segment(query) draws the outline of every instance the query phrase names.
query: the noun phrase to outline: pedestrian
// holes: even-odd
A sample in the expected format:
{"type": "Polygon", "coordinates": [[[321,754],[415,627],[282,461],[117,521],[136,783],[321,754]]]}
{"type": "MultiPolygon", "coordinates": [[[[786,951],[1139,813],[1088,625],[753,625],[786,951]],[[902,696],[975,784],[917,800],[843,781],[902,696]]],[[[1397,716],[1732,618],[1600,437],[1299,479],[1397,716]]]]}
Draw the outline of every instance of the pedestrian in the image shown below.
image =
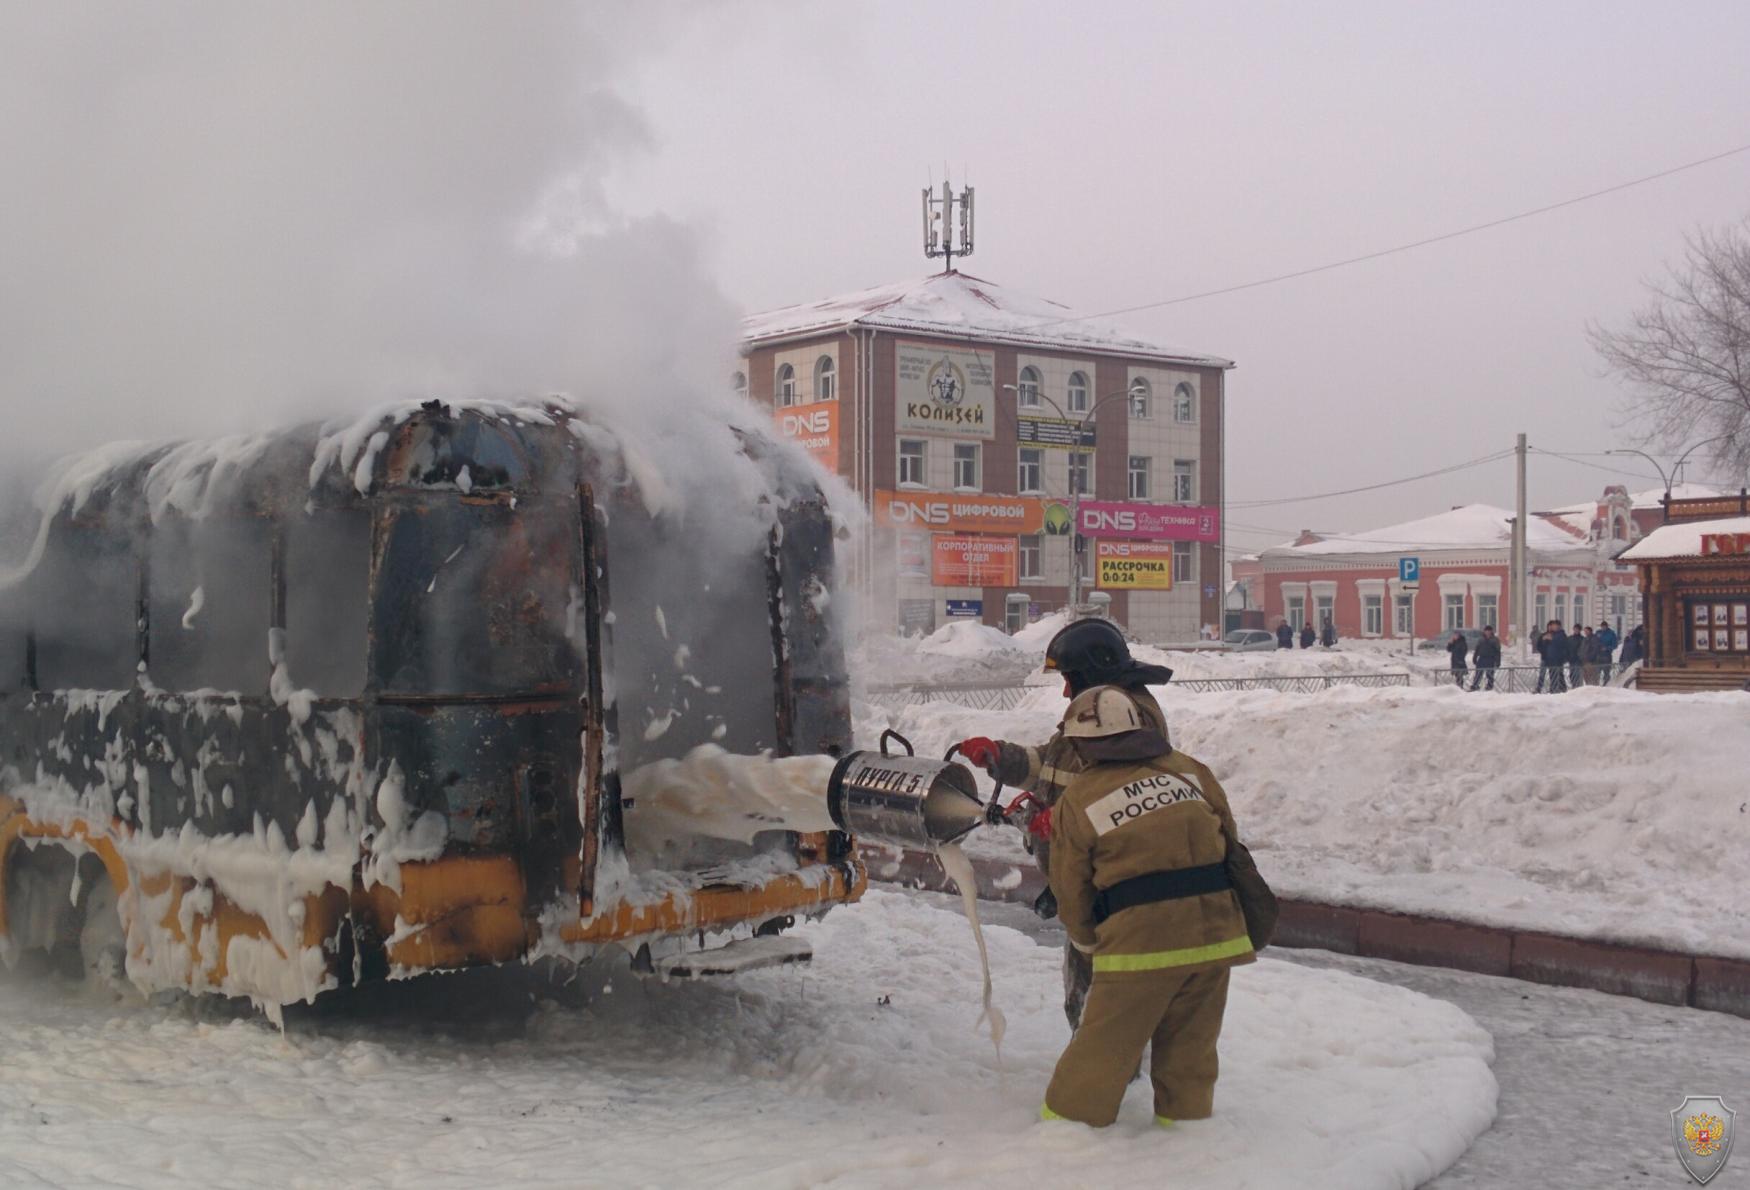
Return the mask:
{"type": "Polygon", "coordinates": [[[1566,690],[1565,678],[1567,639],[1559,620],[1550,620],[1545,630],[1534,646],[1541,662],[1535,693],[1558,693],[1566,690]]]}
{"type": "Polygon", "coordinates": [[[1475,669],[1470,688],[1473,693],[1486,678],[1487,689],[1494,690],[1496,673],[1501,661],[1501,644],[1495,633],[1492,625],[1485,625],[1482,630],[1482,635],[1478,641],[1473,654],[1475,669]]]}
{"type": "Polygon", "coordinates": [[[1277,649],[1292,649],[1294,644],[1294,636],[1292,626],[1285,618],[1279,625],[1276,631],[1277,649]]]}
{"type": "Polygon", "coordinates": [[[1449,654],[1451,671],[1456,685],[1463,689],[1468,646],[1463,633],[1455,630],[1447,643],[1446,648],[1449,654]]]}
{"type": "Polygon", "coordinates": [[[1624,640],[1620,657],[1620,665],[1625,669],[1630,665],[1642,660],[1645,656],[1645,625],[1638,625],[1628,633],[1624,640]]]}
{"type": "Polygon", "coordinates": [[[1575,631],[1567,636],[1565,642],[1565,653],[1568,666],[1568,684],[1570,690],[1584,685],[1584,669],[1583,665],[1584,639],[1582,630],[1577,627],[1575,631]]]}
{"type": "Polygon", "coordinates": [[[1315,633],[1309,622],[1301,628],[1299,636],[1299,645],[1301,649],[1310,649],[1315,642],[1315,633]]]}
{"type": "Polygon", "coordinates": [[[1093,978],[1080,1023],[1060,1058],[1047,1088],[1040,1116],[1104,1127],[1114,1123],[1128,1084],[1147,1046],[1155,1122],[1160,1125],[1212,1115],[1219,1042],[1232,967],[1254,961],[1255,948],[1227,858],[1238,833],[1225,794],[1208,767],[1172,748],[1158,724],[1139,715],[1127,691],[1098,686],[1074,697],[1062,728],[1082,762],[1052,813],[1050,879],[1071,948],[1092,956],[1093,978]]]}
{"type": "Polygon", "coordinates": [[[1333,647],[1337,641],[1337,634],[1331,617],[1325,617],[1320,631],[1320,644],[1327,649],[1333,647]]]}
{"type": "Polygon", "coordinates": [[[1595,632],[1590,625],[1582,626],[1580,657],[1584,685],[1597,685],[1598,673],[1599,647],[1595,632]]]}
{"type": "MultiPolygon", "coordinates": [[[[1173,671],[1163,666],[1138,663],[1131,657],[1125,638],[1110,621],[1090,617],[1065,626],[1047,644],[1044,670],[1063,676],[1065,696],[1073,698],[1094,687],[1121,689],[1135,704],[1137,714],[1164,737],[1167,728],[1163,711],[1147,687],[1168,683],[1173,671]]],[[[1051,809],[1063,795],[1067,780],[1084,765],[1061,726],[1044,745],[1030,746],[976,736],[958,743],[960,754],[998,781],[1031,794],[1026,817],[1013,822],[1024,831],[1023,840],[1041,870],[1050,874],[1051,809]]],[[[1064,1011],[1072,1030],[1077,1029],[1094,972],[1090,958],[1072,946],[1064,948],[1064,1011]]],[[[1056,898],[1048,886],[1035,903],[1035,912],[1047,919],[1057,915],[1056,898]]]]}
{"type": "Polygon", "coordinates": [[[1596,634],[1601,654],[1601,668],[1600,683],[1608,685],[1611,679],[1614,657],[1620,641],[1617,634],[1607,621],[1600,625],[1596,634]]]}

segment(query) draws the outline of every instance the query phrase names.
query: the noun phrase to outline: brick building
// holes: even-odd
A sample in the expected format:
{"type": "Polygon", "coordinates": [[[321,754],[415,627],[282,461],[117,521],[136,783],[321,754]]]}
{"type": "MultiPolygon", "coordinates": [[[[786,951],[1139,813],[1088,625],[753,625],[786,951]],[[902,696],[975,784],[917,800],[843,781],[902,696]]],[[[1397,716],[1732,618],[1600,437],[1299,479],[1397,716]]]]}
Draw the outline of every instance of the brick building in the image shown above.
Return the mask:
{"type": "Polygon", "coordinates": [[[751,316],[742,323],[742,354],[734,384],[858,493],[876,524],[857,563],[857,580],[900,628],[927,630],[953,615],[1012,629],[1071,600],[1072,548],[1080,548],[1083,602],[1107,593],[1112,616],[1143,641],[1189,640],[1221,620],[1224,378],[1233,361],[1138,340],[1084,319],[1064,307],[956,271],[751,316]],[[1081,515],[1082,535],[1071,532],[1072,507],[1081,515]]]}
{"type": "MultiPolygon", "coordinates": [[[[1263,607],[1265,625],[1312,623],[1316,630],[1330,614],[1341,637],[1394,639],[1437,637],[1457,627],[1495,626],[1504,637],[1517,641],[1519,626],[1508,604],[1512,511],[1478,503],[1412,521],[1358,533],[1323,535],[1305,531],[1296,541],[1235,561],[1233,570],[1250,606],[1263,607]],[[1406,592],[1398,580],[1398,558],[1415,556],[1420,562],[1419,590],[1406,592]]],[[[1609,623],[1621,633],[1641,623],[1640,577],[1635,566],[1617,557],[1664,521],[1664,489],[1633,493],[1613,484],[1596,499],[1531,514],[1527,541],[1533,623],[1609,623]]],[[[1715,489],[1681,484],[1673,498],[1714,496],[1715,489]]]]}

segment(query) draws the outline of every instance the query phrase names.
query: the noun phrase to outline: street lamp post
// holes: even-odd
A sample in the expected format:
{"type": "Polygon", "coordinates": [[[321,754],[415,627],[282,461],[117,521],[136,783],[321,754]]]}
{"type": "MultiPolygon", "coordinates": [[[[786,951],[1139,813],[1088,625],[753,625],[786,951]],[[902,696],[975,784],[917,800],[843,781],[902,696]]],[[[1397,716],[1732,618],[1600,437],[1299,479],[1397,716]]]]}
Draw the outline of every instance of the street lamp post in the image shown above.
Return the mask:
{"type": "MultiPolygon", "coordinates": [[[[1069,537],[1069,564],[1070,576],[1069,601],[1071,616],[1082,601],[1081,551],[1077,548],[1080,541],[1079,522],[1080,485],[1072,481],[1066,484],[1069,490],[1071,523],[1069,537]]],[[[1126,389],[1104,395],[1095,400],[1075,424],[1074,441],[1079,443],[1085,430],[1099,409],[1109,401],[1122,398],[1134,399],[1145,390],[1139,380],[1126,389]]],[[[1046,403],[1057,413],[1060,420],[1067,422],[1072,420],[1054,400],[1042,392],[1036,391],[1031,395],[1046,403]]],[[[1019,401],[1020,389],[1017,384],[1004,384],[1003,389],[1015,392],[1019,401]]],[[[1097,457],[1097,441],[1094,452],[1097,457]]],[[[1071,454],[1077,448],[1071,446],[1071,454]]]]}
{"type": "Polygon", "coordinates": [[[1668,476],[1655,457],[1646,452],[1631,448],[1611,449],[1605,453],[1615,455],[1636,455],[1645,459],[1651,463],[1659,474],[1664,487],[1663,513],[1667,521],[1669,517],[1669,506],[1674,479],[1681,473],[1681,468],[1690,456],[1699,448],[1732,437],[1732,435],[1721,435],[1692,444],[1684,450],[1673,465],[1668,476]]]}

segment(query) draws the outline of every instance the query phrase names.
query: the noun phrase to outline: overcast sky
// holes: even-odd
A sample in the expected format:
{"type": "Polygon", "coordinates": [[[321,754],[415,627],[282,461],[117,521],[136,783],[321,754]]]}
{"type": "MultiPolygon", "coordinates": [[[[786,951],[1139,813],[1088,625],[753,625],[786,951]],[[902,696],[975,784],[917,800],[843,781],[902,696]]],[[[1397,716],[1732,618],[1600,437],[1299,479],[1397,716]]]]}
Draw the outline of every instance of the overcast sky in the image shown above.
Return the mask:
{"type": "MultiPolygon", "coordinates": [[[[1550,203],[1750,143],[1750,4],[1028,4],[993,2],[768,7],[737,36],[712,21],[643,66],[630,93],[650,119],[659,147],[624,180],[627,198],[702,222],[723,288],[752,310],[932,272],[919,250],[918,190],[948,167],[978,188],[977,246],[965,270],[1093,312],[1158,301],[1363,253],[1550,203]]],[[[1321,492],[1418,473],[1511,447],[1518,430],[1546,449],[1596,453],[1622,444],[1612,387],[1582,336],[1587,319],[1619,319],[1641,300],[1640,282],[1680,252],[1684,230],[1750,216],[1750,153],[1661,181],[1478,235],[1315,278],[1120,318],[1128,330],[1238,361],[1229,383],[1228,491],[1234,501],[1321,492]]],[[[1361,529],[1475,500],[1513,504],[1510,461],[1375,495],[1231,513],[1229,522],[1265,527],[1236,539],[1255,547],[1302,527],[1361,529]]],[[[1541,457],[1530,468],[1534,507],[1584,500],[1618,479],[1642,489],[1658,482],[1541,457]]]]}
{"type": "MultiPolygon", "coordinates": [[[[406,390],[534,385],[652,387],[725,371],[732,315],[923,274],[917,192],[948,167],[979,190],[978,247],[966,270],[1092,313],[1147,303],[1355,255],[1556,201],[1750,143],[1750,5],[911,3],[622,7],[206,4],[56,6],[0,0],[0,137],[12,206],[0,219],[0,394],[11,418],[0,470],[21,475],[33,455],[97,439],[237,428],[406,390]],[[530,257],[558,241],[560,268],[530,257]]],[[[1295,496],[1406,476],[1509,447],[1520,429],[1543,448],[1594,453],[1620,444],[1615,391],[1584,342],[1586,320],[1623,318],[1688,230],[1750,215],[1749,154],[1514,225],[1338,272],[1116,319],[1129,331],[1239,361],[1229,385],[1228,490],[1233,501],[1295,496]]],[[[1504,462],[1377,495],[1231,512],[1236,542],[1262,546],[1304,527],[1357,530],[1475,500],[1512,504],[1511,463],[1504,462]]],[[[1642,488],[1656,483],[1539,456],[1531,469],[1534,506],[1584,500],[1617,477],[1642,488]]]]}

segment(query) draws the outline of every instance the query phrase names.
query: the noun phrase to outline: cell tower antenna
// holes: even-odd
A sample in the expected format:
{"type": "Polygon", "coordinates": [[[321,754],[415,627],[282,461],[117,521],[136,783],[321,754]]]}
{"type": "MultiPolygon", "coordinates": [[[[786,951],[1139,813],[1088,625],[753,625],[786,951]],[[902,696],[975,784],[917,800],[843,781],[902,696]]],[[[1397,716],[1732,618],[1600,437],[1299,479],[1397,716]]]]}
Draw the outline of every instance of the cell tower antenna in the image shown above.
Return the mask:
{"type": "Polygon", "coordinates": [[[946,173],[940,194],[936,195],[933,185],[922,190],[924,252],[927,258],[944,258],[944,273],[952,272],[954,256],[966,257],[973,253],[974,205],[974,189],[968,185],[955,195],[946,173]]]}

